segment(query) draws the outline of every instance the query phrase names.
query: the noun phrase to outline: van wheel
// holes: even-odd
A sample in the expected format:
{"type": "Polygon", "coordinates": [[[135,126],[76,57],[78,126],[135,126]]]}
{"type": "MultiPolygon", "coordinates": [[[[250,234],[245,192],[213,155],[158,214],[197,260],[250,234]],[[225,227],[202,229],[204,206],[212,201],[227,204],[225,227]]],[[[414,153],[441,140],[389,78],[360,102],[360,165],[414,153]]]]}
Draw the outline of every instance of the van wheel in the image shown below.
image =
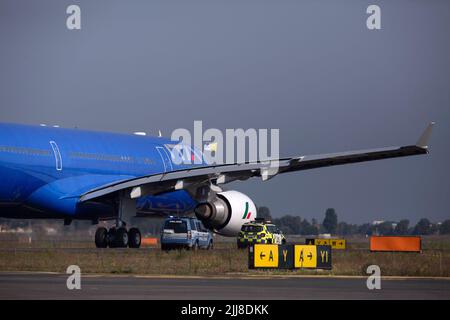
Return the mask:
{"type": "Polygon", "coordinates": [[[208,245],[207,248],[207,250],[212,250],[214,248],[213,243],[213,241],[211,240],[208,245]]]}
{"type": "Polygon", "coordinates": [[[198,241],[196,241],[192,247],[193,252],[194,251],[198,251],[199,247],[198,241]]]}

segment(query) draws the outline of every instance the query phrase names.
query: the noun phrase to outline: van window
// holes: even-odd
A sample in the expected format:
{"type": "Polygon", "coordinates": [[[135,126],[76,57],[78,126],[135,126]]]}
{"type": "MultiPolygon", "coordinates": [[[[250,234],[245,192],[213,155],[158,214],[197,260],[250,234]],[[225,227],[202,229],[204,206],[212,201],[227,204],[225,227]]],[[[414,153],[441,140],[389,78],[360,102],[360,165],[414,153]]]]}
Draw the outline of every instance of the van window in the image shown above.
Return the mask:
{"type": "Polygon", "coordinates": [[[279,231],[276,227],[275,225],[269,225],[265,226],[267,227],[268,232],[276,234],[280,232],[279,231]]]}
{"type": "Polygon", "coordinates": [[[190,220],[191,230],[195,230],[193,231],[197,230],[195,222],[195,220],[191,219],[190,220]]]}
{"type": "Polygon", "coordinates": [[[187,225],[185,221],[179,220],[171,220],[165,222],[164,229],[170,229],[174,231],[174,233],[187,233],[187,225]]]}
{"type": "Polygon", "coordinates": [[[243,225],[241,229],[241,231],[246,232],[261,232],[263,228],[261,227],[263,226],[247,225],[243,225]]]}

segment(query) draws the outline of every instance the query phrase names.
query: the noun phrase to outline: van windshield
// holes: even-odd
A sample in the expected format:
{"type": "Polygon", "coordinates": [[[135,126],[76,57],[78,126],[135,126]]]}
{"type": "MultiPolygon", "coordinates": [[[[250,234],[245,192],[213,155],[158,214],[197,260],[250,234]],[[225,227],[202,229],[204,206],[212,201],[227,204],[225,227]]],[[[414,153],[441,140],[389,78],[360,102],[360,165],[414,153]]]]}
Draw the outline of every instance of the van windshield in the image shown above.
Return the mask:
{"type": "Polygon", "coordinates": [[[262,230],[262,226],[248,225],[243,225],[241,229],[241,231],[246,232],[261,232],[262,230]]]}
{"type": "Polygon", "coordinates": [[[170,221],[166,221],[164,227],[165,230],[173,230],[175,234],[176,233],[187,233],[187,225],[185,221],[177,220],[172,220],[170,221]]]}

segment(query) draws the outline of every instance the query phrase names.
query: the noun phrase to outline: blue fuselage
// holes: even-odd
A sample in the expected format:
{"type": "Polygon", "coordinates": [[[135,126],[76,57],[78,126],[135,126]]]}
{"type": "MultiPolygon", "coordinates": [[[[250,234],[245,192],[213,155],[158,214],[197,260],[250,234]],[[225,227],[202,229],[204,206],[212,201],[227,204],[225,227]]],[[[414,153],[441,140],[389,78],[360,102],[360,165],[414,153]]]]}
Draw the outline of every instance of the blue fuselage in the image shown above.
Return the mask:
{"type": "MultiPolygon", "coordinates": [[[[48,127],[11,124],[0,124],[0,216],[12,218],[49,218],[100,219],[114,216],[114,204],[106,199],[81,205],[78,200],[80,195],[91,190],[117,181],[182,169],[193,165],[175,165],[171,158],[169,145],[174,145],[172,141],[161,138],[48,127]]],[[[144,214],[180,214],[192,211],[196,203],[184,190],[138,199],[136,212],[144,214]]]]}

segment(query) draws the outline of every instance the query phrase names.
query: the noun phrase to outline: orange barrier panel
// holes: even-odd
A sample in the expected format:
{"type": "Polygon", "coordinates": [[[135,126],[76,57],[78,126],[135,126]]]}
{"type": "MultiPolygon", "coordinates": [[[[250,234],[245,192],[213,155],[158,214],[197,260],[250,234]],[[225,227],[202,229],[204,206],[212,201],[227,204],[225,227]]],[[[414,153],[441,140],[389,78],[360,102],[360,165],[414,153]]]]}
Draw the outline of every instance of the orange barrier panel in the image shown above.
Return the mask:
{"type": "Polygon", "coordinates": [[[157,246],[158,244],[158,239],[156,238],[142,238],[141,243],[141,245],[146,246],[157,246]]]}
{"type": "Polygon", "coordinates": [[[396,236],[372,236],[370,239],[370,251],[385,251],[414,252],[421,252],[421,237],[396,236]]]}

